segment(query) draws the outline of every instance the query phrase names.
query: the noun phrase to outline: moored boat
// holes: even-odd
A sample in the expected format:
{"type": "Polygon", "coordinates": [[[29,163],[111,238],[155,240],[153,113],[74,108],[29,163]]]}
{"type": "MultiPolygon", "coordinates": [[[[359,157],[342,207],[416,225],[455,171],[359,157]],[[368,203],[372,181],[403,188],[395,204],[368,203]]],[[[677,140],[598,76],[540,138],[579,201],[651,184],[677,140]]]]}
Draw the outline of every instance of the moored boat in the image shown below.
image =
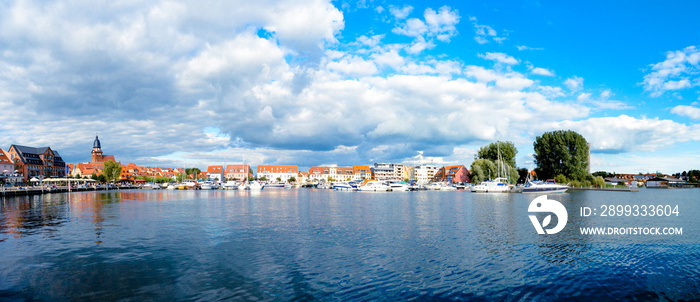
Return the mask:
{"type": "Polygon", "coordinates": [[[381,181],[372,180],[367,182],[363,185],[359,186],[358,189],[360,191],[389,191],[390,189],[389,185],[381,181]]]}
{"type": "Polygon", "coordinates": [[[564,193],[569,187],[564,185],[556,184],[555,181],[550,179],[546,181],[530,180],[521,188],[521,193],[564,193]]]}
{"type": "Polygon", "coordinates": [[[480,193],[510,193],[512,186],[508,182],[506,178],[499,177],[493,180],[487,180],[483,182],[478,185],[471,186],[471,192],[480,193]]]}

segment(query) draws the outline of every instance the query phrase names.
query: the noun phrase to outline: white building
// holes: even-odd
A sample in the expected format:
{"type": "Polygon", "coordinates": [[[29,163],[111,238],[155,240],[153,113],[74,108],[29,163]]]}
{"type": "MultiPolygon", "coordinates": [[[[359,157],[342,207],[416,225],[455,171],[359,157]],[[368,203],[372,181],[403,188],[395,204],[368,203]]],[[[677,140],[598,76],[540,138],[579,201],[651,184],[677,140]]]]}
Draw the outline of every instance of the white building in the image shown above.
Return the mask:
{"type": "Polygon", "coordinates": [[[405,177],[405,170],[403,164],[393,163],[375,163],[372,169],[375,179],[380,180],[403,180],[405,177]]]}
{"type": "Polygon", "coordinates": [[[298,165],[261,165],[257,167],[257,178],[265,178],[269,181],[276,182],[278,178],[282,182],[286,182],[294,176],[295,180],[298,175],[298,165]]]}
{"type": "Polygon", "coordinates": [[[424,184],[428,183],[432,180],[439,169],[439,167],[435,165],[429,164],[422,164],[414,168],[414,175],[415,179],[418,184],[424,184]]]}

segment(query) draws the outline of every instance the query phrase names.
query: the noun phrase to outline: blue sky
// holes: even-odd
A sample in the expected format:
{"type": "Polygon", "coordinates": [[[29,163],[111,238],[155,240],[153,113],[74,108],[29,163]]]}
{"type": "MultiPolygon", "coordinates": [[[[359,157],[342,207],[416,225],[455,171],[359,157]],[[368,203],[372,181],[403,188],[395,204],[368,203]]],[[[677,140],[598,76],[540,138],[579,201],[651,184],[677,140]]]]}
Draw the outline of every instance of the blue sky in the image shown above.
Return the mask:
{"type": "Polygon", "coordinates": [[[513,141],[518,148],[517,166],[531,167],[534,138],[547,131],[572,129],[582,134],[592,145],[592,170],[633,173],[658,171],[668,173],[700,168],[700,22],[695,16],[700,4],[692,2],[608,2],[574,3],[550,1],[443,2],[339,1],[85,1],[6,1],[0,4],[0,133],[1,149],[13,144],[53,147],[69,162],[88,162],[93,138],[99,132],[104,152],[126,163],[172,167],[234,163],[260,164],[345,165],[387,162],[471,165],[476,149],[495,140],[513,141]]]}

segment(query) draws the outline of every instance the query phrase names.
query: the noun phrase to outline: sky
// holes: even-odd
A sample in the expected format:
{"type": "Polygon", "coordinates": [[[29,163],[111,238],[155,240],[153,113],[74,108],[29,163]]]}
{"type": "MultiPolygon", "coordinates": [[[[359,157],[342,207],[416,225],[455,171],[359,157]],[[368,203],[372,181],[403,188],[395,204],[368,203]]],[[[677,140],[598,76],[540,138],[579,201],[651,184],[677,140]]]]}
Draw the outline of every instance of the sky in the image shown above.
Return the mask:
{"type": "Polygon", "coordinates": [[[49,146],[70,163],[89,162],[93,140],[98,134],[104,151],[123,163],[165,167],[205,166],[220,164],[292,164],[304,169],[321,165],[345,166],[389,162],[409,164],[470,165],[478,148],[497,140],[513,142],[518,149],[517,166],[533,169],[533,141],[547,131],[572,130],[582,134],[591,145],[592,159],[591,170],[622,173],[677,172],[700,168],[700,17],[700,1],[583,1],[575,4],[568,1],[349,1],[298,0],[288,1],[86,1],[0,1],[0,149],[14,144],[37,147],[49,146]]]}

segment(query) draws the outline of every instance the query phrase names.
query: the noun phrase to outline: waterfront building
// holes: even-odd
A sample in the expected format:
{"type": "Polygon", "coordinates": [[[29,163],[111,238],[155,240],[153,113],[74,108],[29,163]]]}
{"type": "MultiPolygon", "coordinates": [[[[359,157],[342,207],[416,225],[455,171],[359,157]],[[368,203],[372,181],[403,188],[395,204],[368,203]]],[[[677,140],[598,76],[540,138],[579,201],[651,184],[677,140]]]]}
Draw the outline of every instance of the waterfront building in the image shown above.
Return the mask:
{"type": "Polygon", "coordinates": [[[264,177],[270,181],[277,181],[277,177],[283,182],[287,182],[290,178],[298,176],[298,165],[259,165],[257,168],[257,177],[260,178],[264,177]]]}
{"type": "Polygon", "coordinates": [[[331,178],[337,181],[350,181],[354,179],[354,175],[353,168],[351,167],[331,167],[329,168],[330,176],[331,178]]]}
{"type": "Polygon", "coordinates": [[[6,150],[0,149],[0,179],[4,182],[6,183],[9,178],[13,175],[15,170],[13,162],[10,160],[9,153],[8,154],[6,150]]]}
{"type": "Polygon", "coordinates": [[[687,182],[677,178],[667,177],[657,177],[647,180],[646,184],[647,188],[662,188],[683,187],[687,185],[687,182]]]}
{"type": "Polygon", "coordinates": [[[393,163],[374,163],[372,170],[375,180],[404,180],[404,173],[405,169],[403,164],[393,163]]]}
{"type": "MultiPolygon", "coordinates": [[[[311,167],[309,171],[309,179],[312,180],[318,181],[322,180],[327,181],[348,181],[357,180],[356,176],[356,172],[354,167],[348,167],[326,166],[318,166],[316,167],[311,167]]],[[[369,169],[367,166],[367,172],[369,169]]]]}
{"type": "Polygon", "coordinates": [[[98,175],[103,173],[103,165],[98,164],[94,163],[80,163],[76,164],[69,164],[70,175],[74,177],[91,176],[94,172],[94,174],[98,175]]]}
{"type": "Polygon", "coordinates": [[[438,166],[430,164],[422,164],[414,168],[414,178],[418,184],[426,184],[430,182],[434,177],[438,170],[438,166]]]}
{"type": "Polygon", "coordinates": [[[14,165],[14,169],[22,176],[23,181],[28,182],[31,178],[36,177],[42,179],[52,177],[65,177],[66,173],[66,165],[58,152],[53,150],[49,147],[42,147],[38,148],[16,145],[12,145],[7,152],[14,165]]]}
{"type": "Polygon", "coordinates": [[[297,178],[297,183],[301,184],[310,182],[309,181],[309,173],[307,172],[299,172],[297,178]]]}
{"type": "Polygon", "coordinates": [[[207,169],[206,174],[207,172],[207,178],[210,180],[222,181],[225,180],[224,175],[224,167],[220,165],[215,165],[217,166],[208,166],[207,169]]]}
{"type": "Polygon", "coordinates": [[[353,165],[352,167],[354,175],[354,180],[358,181],[370,179],[372,178],[372,171],[369,166],[365,165],[353,165]]]}
{"type": "Polygon", "coordinates": [[[315,166],[310,168],[308,173],[309,175],[309,179],[310,181],[314,181],[327,180],[330,174],[330,168],[328,167],[315,166]]]}
{"type": "Polygon", "coordinates": [[[250,167],[249,165],[238,164],[234,165],[227,165],[225,171],[225,178],[228,179],[232,179],[242,181],[243,181],[249,178],[248,177],[252,176],[251,172],[250,167]]]}
{"type": "Polygon", "coordinates": [[[97,135],[93,143],[92,158],[92,163],[103,163],[106,161],[111,160],[116,162],[116,161],[113,155],[103,155],[103,153],[101,149],[101,143],[99,139],[97,135]]]}
{"type": "Polygon", "coordinates": [[[466,183],[469,182],[469,172],[464,165],[455,165],[453,166],[444,166],[439,169],[435,174],[433,180],[437,182],[462,183],[466,183]]]}

